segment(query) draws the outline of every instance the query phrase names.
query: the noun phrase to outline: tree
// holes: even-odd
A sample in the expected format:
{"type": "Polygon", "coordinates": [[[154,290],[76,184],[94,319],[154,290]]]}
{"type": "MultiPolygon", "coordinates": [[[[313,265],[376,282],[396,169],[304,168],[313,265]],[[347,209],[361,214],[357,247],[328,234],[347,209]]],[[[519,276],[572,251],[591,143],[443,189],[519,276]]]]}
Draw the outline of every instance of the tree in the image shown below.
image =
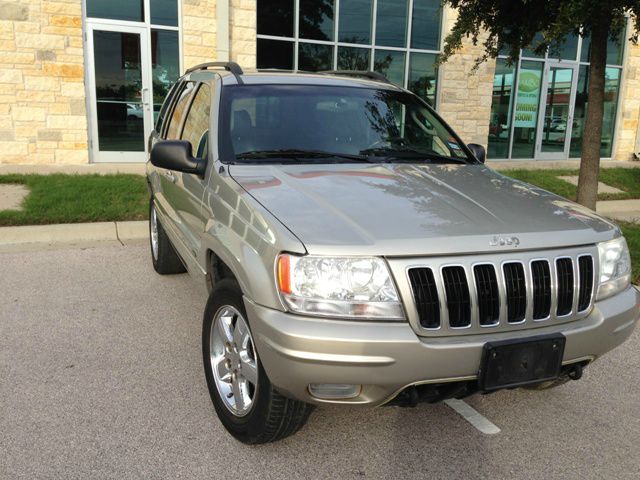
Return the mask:
{"type": "Polygon", "coordinates": [[[640,29],[640,1],[636,0],[444,0],[458,11],[458,17],[452,30],[446,39],[441,62],[445,60],[461,48],[464,38],[470,38],[474,45],[481,43],[485,53],[477,60],[478,64],[488,59],[497,57],[500,52],[508,52],[510,62],[517,60],[522,48],[533,48],[539,55],[549,50],[550,55],[557,53],[568,35],[591,36],[590,69],[588,95],[589,100],[583,135],[577,202],[595,210],[600,163],[600,148],[603,123],[607,42],[620,34],[626,21],[625,14],[630,14],[633,20],[633,29],[629,36],[631,41],[637,42],[640,29]]]}

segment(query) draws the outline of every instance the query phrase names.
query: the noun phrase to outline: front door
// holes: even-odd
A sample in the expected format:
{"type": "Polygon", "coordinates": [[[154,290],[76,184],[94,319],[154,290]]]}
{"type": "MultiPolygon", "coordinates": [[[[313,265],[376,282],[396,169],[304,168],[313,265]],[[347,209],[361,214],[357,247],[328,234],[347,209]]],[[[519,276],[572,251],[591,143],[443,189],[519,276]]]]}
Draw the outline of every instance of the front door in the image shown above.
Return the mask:
{"type": "Polygon", "coordinates": [[[577,65],[566,64],[560,63],[547,65],[542,86],[542,90],[536,149],[536,158],[543,160],[559,160],[568,158],[571,139],[576,90],[577,65]]]}
{"type": "Polygon", "coordinates": [[[90,54],[89,77],[91,140],[92,158],[94,162],[146,162],[146,141],[153,128],[153,114],[151,96],[151,83],[146,29],[139,27],[101,24],[97,25],[87,26],[87,43],[90,54]]]}

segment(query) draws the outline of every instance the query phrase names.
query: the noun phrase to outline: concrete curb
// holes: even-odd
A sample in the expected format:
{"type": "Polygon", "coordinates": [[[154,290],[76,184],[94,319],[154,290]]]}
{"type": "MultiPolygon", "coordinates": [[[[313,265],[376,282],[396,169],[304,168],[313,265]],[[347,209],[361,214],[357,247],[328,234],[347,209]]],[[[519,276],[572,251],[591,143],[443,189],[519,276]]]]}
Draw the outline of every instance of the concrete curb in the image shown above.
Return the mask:
{"type": "Polygon", "coordinates": [[[32,226],[0,227],[0,250],[14,250],[21,247],[52,246],[57,245],[80,245],[108,242],[124,245],[129,243],[148,239],[148,221],[133,221],[131,222],[105,222],[74,224],[63,224],[32,226]]]}

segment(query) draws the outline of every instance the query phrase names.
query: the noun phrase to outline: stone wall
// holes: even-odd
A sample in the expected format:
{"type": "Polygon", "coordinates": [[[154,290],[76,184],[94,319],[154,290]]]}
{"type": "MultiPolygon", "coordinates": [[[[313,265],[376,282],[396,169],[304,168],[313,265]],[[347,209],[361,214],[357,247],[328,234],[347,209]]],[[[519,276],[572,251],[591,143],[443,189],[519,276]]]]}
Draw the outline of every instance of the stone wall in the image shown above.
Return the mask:
{"type": "Polygon", "coordinates": [[[639,132],[640,108],[640,45],[634,45],[628,42],[627,47],[627,58],[625,64],[625,70],[623,74],[623,84],[619,106],[621,113],[616,134],[616,150],[613,156],[614,160],[632,160],[639,132]]]}
{"type": "Polygon", "coordinates": [[[183,52],[183,65],[185,69],[200,63],[215,61],[216,59],[217,34],[216,19],[216,0],[182,0],[182,30],[183,52]]]}
{"type": "MultiPolygon", "coordinates": [[[[439,87],[439,100],[438,111],[466,143],[476,143],[487,146],[495,69],[495,60],[487,61],[474,70],[475,60],[482,55],[483,51],[481,45],[475,46],[469,41],[465,41],[461,50],[451,57],[441,68],[439,87]]],[[[445,33],[451,30],[457,17],[456,11],[447,6],[444,17],[445,33]]]]}
{"type": "Polygon", "coordinates": [[[256,0],[230,0],[230,60],[235,61],[240,64],[243,68],[256,68],[256,48],[257,28],[256,24],[257,12],[257,5],[256,0]]]}
{"type": "Polygon", "coordinates": [[[0,1],[0,163],[21,163],[38,164],[42,163],[75,164],[88,162],[87,126],[85,99],[81,4],[80,0],[34,0],[0,1]]]}

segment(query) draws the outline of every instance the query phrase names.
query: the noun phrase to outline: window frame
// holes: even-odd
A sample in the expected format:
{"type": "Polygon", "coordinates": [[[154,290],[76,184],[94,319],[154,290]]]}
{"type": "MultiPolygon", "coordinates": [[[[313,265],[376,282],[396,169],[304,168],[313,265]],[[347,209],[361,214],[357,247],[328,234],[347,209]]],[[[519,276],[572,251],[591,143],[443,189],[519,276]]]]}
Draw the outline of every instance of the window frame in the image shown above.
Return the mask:
{"type": "MultiPolygon", "coordinates": [[[[293,71],[297,71],[299,67],[299,44],[317,44],[332,47],[332,65],[330,70],[338,70],[338,48],[343,47],[349,47],[369,50],[369,70],[375,70],[375,63],[376,51],[396,51],[405,53],[403,69],[403,84],[398,86],[405,89],[409,89],[409,83],[411,59],[413,53],[441,55],[445,35],[446,19],[446,10],[443,6],[441,12],[438,49],[423,49],[411,47],[412,37],[412,24],[415,0],[407,0],[407,16],[405,28],[405,45],[401,47],[393,47],[376,44],[377,19],[377,10],[378,0],[372,0],[370,39],[368,43],[352,43],[339,41],[340,15],[340,0],[334,0],[333,40],[313,40],[300,37],[300,0],[293,0],[293,9],[294,25],[292,37],[271,35],[257,33],[257,43],[261,40],[271,40],[287,42],[293,44],[293,71]]],[[[435,102],[432,106],[437,109],[439,101],[439,88],[441,77],[441,68],[435,73],[436,83],[436,89],[434,94],[435,102]]]]}

